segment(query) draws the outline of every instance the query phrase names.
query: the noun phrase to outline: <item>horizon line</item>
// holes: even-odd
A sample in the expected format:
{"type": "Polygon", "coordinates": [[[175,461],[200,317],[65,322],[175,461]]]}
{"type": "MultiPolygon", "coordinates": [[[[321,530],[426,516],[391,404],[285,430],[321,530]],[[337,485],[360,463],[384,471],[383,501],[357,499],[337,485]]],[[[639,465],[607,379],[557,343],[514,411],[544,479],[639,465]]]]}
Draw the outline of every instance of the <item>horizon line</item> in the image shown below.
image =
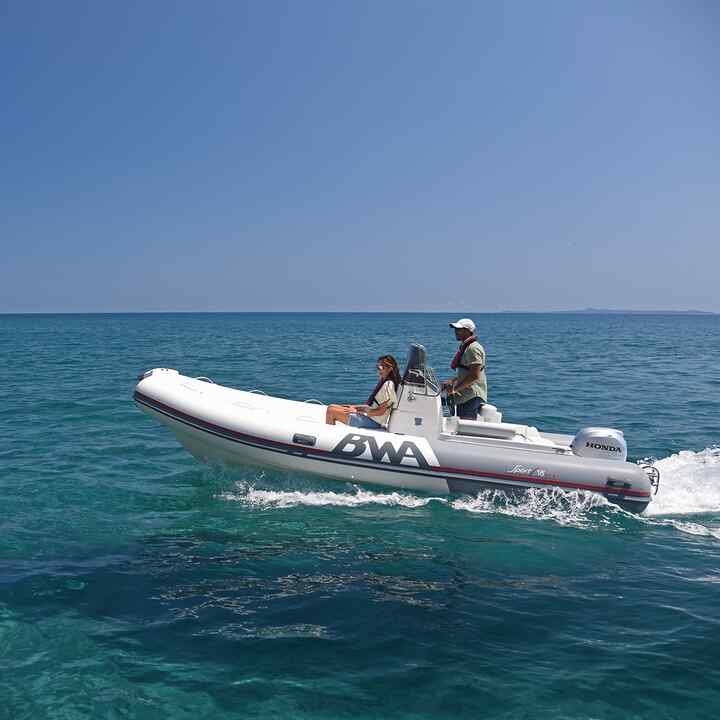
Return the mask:
{"type": "Polygon", "coordinates": [[[493,310],[475,311],[459,310],[455,311],[441,310],[119,310],[101,311],[0,311],[0,316],[63,315],[158,315],[181,314],[322,314],[440,314],[455,315],[459,314],[482,315],[511,314],[653,314],[719,315],[716,311],[693,309],[682,310],[662,309],[642,309],[584,308],[580,309],[531,310],[493,310]]]}

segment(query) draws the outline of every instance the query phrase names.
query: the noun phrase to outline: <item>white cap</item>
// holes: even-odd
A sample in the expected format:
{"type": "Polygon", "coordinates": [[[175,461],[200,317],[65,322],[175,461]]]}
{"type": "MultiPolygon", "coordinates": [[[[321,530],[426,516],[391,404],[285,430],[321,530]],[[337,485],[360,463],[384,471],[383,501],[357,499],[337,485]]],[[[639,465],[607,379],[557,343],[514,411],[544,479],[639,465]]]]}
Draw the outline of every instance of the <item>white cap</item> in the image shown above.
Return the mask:
{"type": "Polygon", "coordinates": [[[449,323],[450,326],[456,328],[456,329],[463,328],[468,330],[472,333],[474,333],[476,329],[476,325],[471,319],[467,318],[463,318],[454,323],[449,323]]]}

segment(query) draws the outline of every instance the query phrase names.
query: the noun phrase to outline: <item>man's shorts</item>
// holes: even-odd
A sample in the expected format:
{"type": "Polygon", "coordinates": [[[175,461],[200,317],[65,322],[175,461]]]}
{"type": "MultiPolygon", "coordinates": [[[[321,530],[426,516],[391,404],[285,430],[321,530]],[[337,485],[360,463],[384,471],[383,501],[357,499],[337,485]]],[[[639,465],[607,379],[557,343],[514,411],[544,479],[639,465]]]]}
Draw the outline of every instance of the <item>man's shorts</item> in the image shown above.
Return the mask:
{"type": "Polygon", "coordinates": [[[463,403],[456,405],[456,413],[459,418],[475,420],[485,402],[479,397],[474,397],[463,403]]]}

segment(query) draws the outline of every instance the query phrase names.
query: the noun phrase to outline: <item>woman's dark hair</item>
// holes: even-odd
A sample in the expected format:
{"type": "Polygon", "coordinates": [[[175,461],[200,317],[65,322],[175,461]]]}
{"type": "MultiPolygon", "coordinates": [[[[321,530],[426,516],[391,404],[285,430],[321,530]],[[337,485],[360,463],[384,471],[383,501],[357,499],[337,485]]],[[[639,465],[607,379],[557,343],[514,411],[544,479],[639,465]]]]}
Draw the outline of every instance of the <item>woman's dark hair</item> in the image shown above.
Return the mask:
{"type": "Polygon", "coordinates": [[[378,358],[377,362],[386,367],[390,368],[390,378],[393,382],[396,391],[398,389],[400,382],[400,374],[397,362],[393,356],[389,355],[383,355],[378,358]]]}

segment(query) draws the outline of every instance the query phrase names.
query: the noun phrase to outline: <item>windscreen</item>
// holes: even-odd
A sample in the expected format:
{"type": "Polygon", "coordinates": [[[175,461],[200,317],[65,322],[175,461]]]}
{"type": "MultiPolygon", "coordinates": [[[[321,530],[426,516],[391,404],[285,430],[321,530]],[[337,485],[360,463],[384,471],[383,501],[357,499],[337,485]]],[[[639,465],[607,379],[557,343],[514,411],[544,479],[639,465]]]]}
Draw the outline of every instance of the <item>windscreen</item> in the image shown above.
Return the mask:
{"type": "Polygon", "coordinates": [[[403,383],[425,387],[434,394],[439,391],[439,386],[434,371],[427,366],[427,351],[423,345],[412,343],[409,350],[407,365],[403,377],[403,383]]]}

